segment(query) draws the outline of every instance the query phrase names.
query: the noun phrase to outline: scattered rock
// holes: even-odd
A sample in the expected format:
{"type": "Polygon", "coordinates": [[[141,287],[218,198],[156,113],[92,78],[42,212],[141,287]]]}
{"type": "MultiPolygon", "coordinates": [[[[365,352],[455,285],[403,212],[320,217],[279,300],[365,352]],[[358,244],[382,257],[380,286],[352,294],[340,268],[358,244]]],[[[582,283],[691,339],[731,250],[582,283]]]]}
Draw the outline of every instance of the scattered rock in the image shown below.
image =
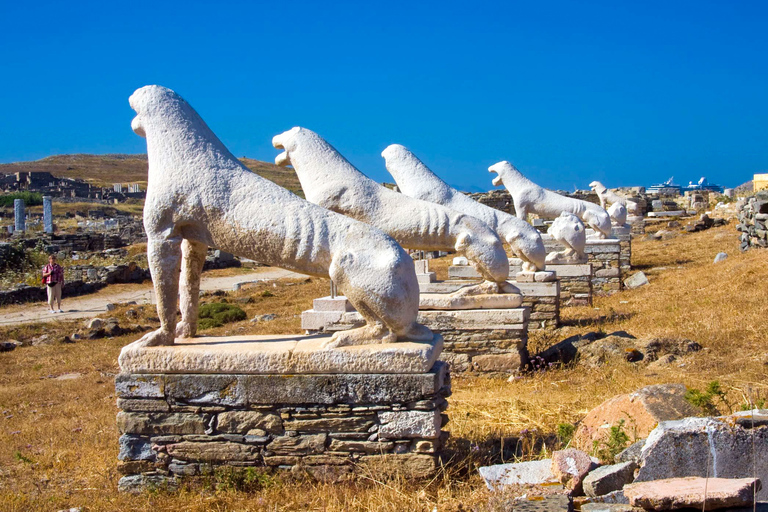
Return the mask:
{"type": "Polygon", "coordinates": [[[684,508],[693,508],[702,509],[706,501],[706,509],[711,510],[723,508],[746,506],[754,503],[754,496],[755,490],[760,489],[760,481],[753,478],[746,478],[736,479],[690,477],[686,478],[674,478],[631,484],[624,487],[624,492],[632,505],[655,510],[670,510],[684,508]]]}
{"type": "Polygon", "coordinates": [[[544,460],[517,463],[503,464],[480,467],[479,471],[489,489],[493,490],[498,487],[507,485],[522,484],[531,484],[535,485],[550,484],[555,484],[559,483],[559,479],[552,474],[552,459],[542,459],[544,460]]]}
{"type": "Polygon", "coordinates": [[[252,323],[265,322],[274,320],[278,316],[275,314],[265,314],[263,315],[258,315],[254,317],[251,321],[252,323]]]}
{"type": "Polygon", "coordinates": [[[106,311],[112,311],[116,309],[116,305],[112,303],[107,303],[105,307],[106,311]]]}
{"type": "Polygon", "coordinates": [[[627,484],[631,483],[634,479],[634,472],[637,466],[635,462],[630,461],[617,464],[602,466],[590,472],[585,478],[583,484],[584,491],[587,496],[594,497],[605,495],[614,491],[621,490],[627,484]]]}
{"type": "Polygon", "coordinates": [[[577,495],[583,494],[582,484],[584,479],[593,467],[593,462],[587,453],[573,448],[556,451],[552,453],[551,471],[555,478],[559,480],[565,487],[571,490],[577,495]]]}
{"type": "Polygon", "coordinates": [[[132,475],[122,477],[118,482],[118,490],[122,492],[136,493],[137,494],[147,490],[166,490],[173,491],[179,486],[174,478],[161,475],[132,475]]]}
{"type": "Polygon", "coordinates": [[[568,495],[560,494],[551,494],[544,496],[533,496],[514,500],[511,507],[503,509],[506,510],[513,510],[516,512],[571,512],[573,509],[571,499],[568,495]]]}
{"type": "Polygon", "coordinates": [[[130,319],[134,319],[138,317],[138,312],[134,309],[130,309],[126,311],[126,317],[130,319]]]}
{"type": "MultiPolygon", "coordinates": [[[[635,481],[640,482],[672,478],[696,476],[700,477],[739,478],[756,477],[768,482],[768,410],[740,411],[728,416],[703,418],[691,417],[675,421],[662,421],[650,434],[642,451],[641,466],[635,481]]],[[[762,500],[768,499],[768,490],[762,490],[757,496],[762,500]]]]}
{"type": "Polygon", "coordinates": [[[725,260],[728,256],[727,253],[723,252],[721,252],[717,254],[713,262],[714,263],[718,263],[725,260]]]}
{"type": "Polygon", "coordinates": [[[645,285],[650,284],[645,274],[641,271],[634,274],[625,280],[624,284],[627,288],[632,289],[638,288],[645,285]]]}
{"type": "Polygon", "coordinates": [[[89,320],[86,320],[86,327],[89,329],[98,329],[102,327],[103,325],[103,321],[99,318],[93,318],[89,320]]]}
{"type": "Polygon", "coordinates": [[[55,340],[48,335],[41,335],[30,340],[30,344],[33,346],[51,345],[55,340]]]}
{"type": "Polygon", "coordinates": [[[6,341],[0,342],[0,352],[8,352],[16,349],[17,347],[22,345],[21,342],[14,340],[10,340],[6,341]]]}
{"type": "Polygon", "coordinates": [[[618,425],[624,419],[624,431],[632,438],[646,438],[660,421],[675,420],[698,414],[699,410],[684,399],[686,388],[683,384],[664,384],[645,387],[633,393],[613,397],[589,412],[579,425],[572,440],[573,446],[586,450],[591,450],[595,441],[599,443],[604,442],[609,434],[610,427],[618,425]]]}
{"type": "Polygon", "coordinates": [[[71,373],[63,374],[59,376],[55,377],[55,380],[61,381],[68,380],[73,380],[78,379],[82,377],[82,374],[78,373],[74,372],[76,373],[71,373]]]}
{"type": "Polygon", "coordinates": [[[70,335],[70,339],[74,342],[79,341],[83,339],[83,337],[81,334],[77,333],[74,333],[70,335]]]}
{"type": "Polygon", "coordinates": [[[640,439],[618,454],[614,458],[614,462],[618,463],[629,462],[634,462],[637,466],[641,458],[642,449],[645,443],[645,439],[640,439]]]}
{"type": "Polygon", "coordinates": [[[71,338],[67,336],[64,336],[59,338],[59,343],[64,344],[70,344],[75,342],[71,339],[71,338]]]}
{"type": "Polygon", "coordinates": [[[622,333],[614,333],[593,342],[580,337],[573,345],[580,364],[590,367],[598,367],[613,359],[624,359],[630,362],[640,362],[651,363],[669,354],[674,356],[671,360],[667,358],[661,365],[668,364],[677,357],[681,357],[701,350],[701,346],[697,342],[687,339],[659,338],[639,339],[622,335],[622,333]]]}
{"type": "Polygon", "coordinates": [[[644,509],[638,507],[634,507],[628,504],[606,503],[587,503],[582,505],[580,510],[583,512],[643,512],[644,509]]]}

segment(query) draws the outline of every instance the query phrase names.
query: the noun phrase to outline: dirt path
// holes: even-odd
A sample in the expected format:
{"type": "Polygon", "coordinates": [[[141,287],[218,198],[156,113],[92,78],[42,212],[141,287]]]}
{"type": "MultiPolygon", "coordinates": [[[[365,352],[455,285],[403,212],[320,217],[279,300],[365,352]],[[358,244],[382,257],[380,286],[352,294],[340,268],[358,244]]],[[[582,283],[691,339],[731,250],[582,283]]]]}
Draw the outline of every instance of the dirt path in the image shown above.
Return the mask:
{"type": "MultiPolygon", "coordinates": [[[[0,325],[8,325],[38,322],[51,322],[92,317],[105,313],[107,303],[124,303],[134,301],[139,304],[154,303],[154,291],[150,283],[119,285],[109,286],[93,294],[65,299],[62,303],[63,313],[51,314],[46,303],[34,303],[5,307],[0,310],[0,325]]],[[[239,283],[286,278],[299,278],[304,275],[282,269],[269,267],[260,267],[249,273],[231,276],[215,277],[207,277],[203,275],[201,282],[201,290],[207,291],[224,290],[231,290],[239,283]]]]}

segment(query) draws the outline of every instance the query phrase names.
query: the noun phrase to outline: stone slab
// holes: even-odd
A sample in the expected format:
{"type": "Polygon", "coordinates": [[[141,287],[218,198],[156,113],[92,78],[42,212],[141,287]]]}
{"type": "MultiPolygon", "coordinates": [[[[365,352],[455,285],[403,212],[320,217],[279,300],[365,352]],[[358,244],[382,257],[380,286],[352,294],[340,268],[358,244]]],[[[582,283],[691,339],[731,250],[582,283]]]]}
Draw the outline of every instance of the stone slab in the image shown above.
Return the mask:
{"type": "Polygon", "coordinates": [[[330,339],[330,335],[284,335],[213,337],[202,337],[177,340],[173,346],[145,347],[138,341],[123,347],[118,360],[121,370],[130,373],[194,373],[217,374],[316,374],[339,373],[421,373],[429,371],[437,360],[442,349],[443,341],[440,335],[436,334],[431,343],[402,342],[387,344],[361,345],[329,349],[321,346],[330,339]]]}
{"type": "Polygon", "coordinates": [[[420,311],[417,320],[434,330],[457,329],[465,328],[490,330],[501,329],[523,329],[529,315],[529,308],[516,308],[512,309],[486,309],[449,311],[433,310],[420,311]]]}
{"type": "Polygon", "coordinates": [[[445,281],[439,281],[432,283],[419,283],[420,293],[452,293],[462,288],[481,283],[481,280],[469,281],[471,280],[447,280],[445,281]]]}
{"type": "Polygon", "coordinates": [[[660,212],[648,212],[647,217],[680,217],[686,215],[686,211],[662,211],[660,212]]]}
{"type": "Polygon", "coordinates": [[[550,264],[546,265],[545,270],[548,271],[555,272],[558,278],[563,277],[590,277],[592,273],[592,265],[587,263],[588,264],[550,264]]]}
{"type": "Polygon", "coordinates": [[[706,510],[713,510],[722,508],[746,506],[754,503],[755,490],[760,488],[760,480],[752,478],[733,479],[717,478],[689,477],[685,478],[675,478],[630,484],[624,487],[624,493],[629,500],[631,505],[656,510],[672,510],[684,508],[694,508],[701,509],[704,505],[706,510]]]}
{"type": "Polygon", "coordinates": [[[452,310],[497,309],[508,309],[520,307],[523,301],[522,296],[515,293],[489,294],[458,296],[436,293],[431,294],[427,293],[421,293],[419,301],[419,310],[452,310]]]}
{"type": "Polygon", "coordinates": [[[542,485],[551,484],[560,484],[558,479],[551,471],[552,459],[542,459],[544,460],[516,463],[502,464],[480,467],[478,470],[485,482],[488,488],[492,491],[499,487],[508,485],[523,484],[542,485]]]}
{"type": "Polygon", "coordinates": [[[449,278],[454,279],[475,279],[480,277],[480,274],[474,266],[465,266],[449,266],[448,273],[449,278]]]}
{"type": "Polygon", "coordinates": [[[514,284],[523,296],[548,297],[559,297],[560,293],[560,283],[557,281],[553,282],[533,282],[523,283],[519,282],[514,284]]]}
{"type": "Polygon", "coordinates": [[[416,274],[417,280],[419,284],[424,283],[431,283],[436,282],[437,278],[436,277],[436,273],[434,272],[427,272],[429,273],[416,274]]]}
{"type": "Polygon", "coordinates": [[[429,373],[405,374],[392,373],[386,374],[262,375],[146,374],[121,373],[116,376],[116,395],[120,399],[162,398],[170,403],[186,403],[201,407],[210,406],[225,406],[242,407],[265,404],[336,404],[340,403],[375,404],[408,403],[436,393],[445,385],[447,378],[447,365],[438,361],[429,373]]]}
{"type": "Polygon", "coordinates": [[[327,297],[318,298],[313,300],[313,308],[315,311],[326,312],[348,312],[355,311],[355,309],[345,296],[338,296],[334,297],[326,296],[327,297]]]}

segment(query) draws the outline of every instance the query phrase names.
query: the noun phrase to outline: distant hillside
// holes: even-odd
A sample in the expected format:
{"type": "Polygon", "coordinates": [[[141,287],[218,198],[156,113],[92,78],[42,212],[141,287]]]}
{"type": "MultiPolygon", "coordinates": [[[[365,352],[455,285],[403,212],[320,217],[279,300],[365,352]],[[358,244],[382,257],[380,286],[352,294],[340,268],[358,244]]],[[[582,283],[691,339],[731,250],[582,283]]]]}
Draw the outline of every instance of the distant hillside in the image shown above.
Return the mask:
{"type": "MultiPolygon", "coordinates": [[[[147,179],[147,155],[143,154],[130,155],[120,154],[93,155],[89,154],[76,154],[74,155],[57,155],[35,161],[0,164],[0,173],[7,174],[19,172],[49,172],[57,177],[74,178],[85,180],[99,186],[110,186],[114,183],[139,183],[146,187],[147,179]]],[[[270,163],[242,157],[241,162],[254,172],[303,197],[299,181],[293,169],[280,167],[270,163]]]]}

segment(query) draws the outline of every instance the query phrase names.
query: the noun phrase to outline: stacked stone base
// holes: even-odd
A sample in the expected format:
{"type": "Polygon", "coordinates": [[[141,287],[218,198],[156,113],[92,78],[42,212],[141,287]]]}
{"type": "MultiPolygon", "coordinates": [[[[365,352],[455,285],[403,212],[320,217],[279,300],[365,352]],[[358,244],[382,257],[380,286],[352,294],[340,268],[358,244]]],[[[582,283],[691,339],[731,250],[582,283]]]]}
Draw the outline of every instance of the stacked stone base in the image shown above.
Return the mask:
{"type": "Polygon", "coordinates": [[[284,471],[297,476],[335,481],[353,476],[362,465],[379,464],[391,471],[400,471],[409,477],[428,477],[435,472],[446,433],[440,429],[447,422],[445,398],[450,395],[450,382],[447,365],[438,361],[430,372],[410,374],[296,374],[274,375],[218,374],[119,374],[116,379],[119,412],[117,420],[120,433],[119,471],[123,474],[118,487],[125,491],[176,485],[183,479],[208,478],[227,471],[284,471]]]}
{"type": "MultiPolygon", "coordinates": [[[[440,359],[450,363],[453,371],[470,371],[486,373],[513,373],[525,367],[529,361],[527,348],[530,308],[520,307],[509,309],[426,310],[419,311],[418,320],[443,338],[443,349],[440,359]]],[[[350,329],[363,325],[364,321],[357,311],[349,312],[350,304],[336,304],[337,311],[327,311],[331,306],[325,299],[315,299],[313,309],[302,312],[302,328],[311,333],[327,333],[350,329]]]]}

